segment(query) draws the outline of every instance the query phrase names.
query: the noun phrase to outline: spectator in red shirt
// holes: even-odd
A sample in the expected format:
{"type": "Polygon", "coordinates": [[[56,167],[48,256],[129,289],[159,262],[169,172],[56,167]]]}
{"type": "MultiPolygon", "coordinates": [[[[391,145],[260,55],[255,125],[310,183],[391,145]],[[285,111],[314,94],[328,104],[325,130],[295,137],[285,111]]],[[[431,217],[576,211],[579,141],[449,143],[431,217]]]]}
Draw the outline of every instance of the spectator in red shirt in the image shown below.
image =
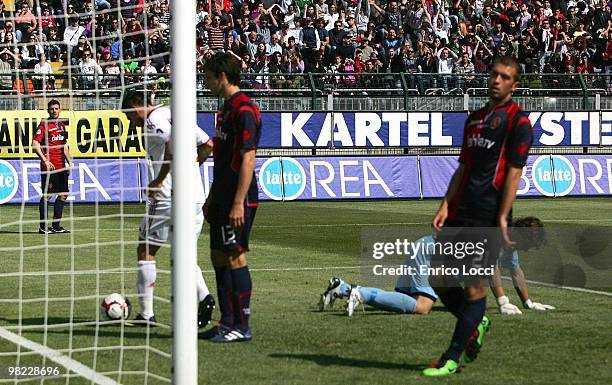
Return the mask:
{"type": "Polygon", "coordinates": [[[42,14],[40,18],[41,25],[43,33],[48,36],[49,34],[49,29],[52,28],[57,27],[57,23],[54,18],[55,17],[51,16],[49,8],[45,8],[42,10],[42,14]]]}

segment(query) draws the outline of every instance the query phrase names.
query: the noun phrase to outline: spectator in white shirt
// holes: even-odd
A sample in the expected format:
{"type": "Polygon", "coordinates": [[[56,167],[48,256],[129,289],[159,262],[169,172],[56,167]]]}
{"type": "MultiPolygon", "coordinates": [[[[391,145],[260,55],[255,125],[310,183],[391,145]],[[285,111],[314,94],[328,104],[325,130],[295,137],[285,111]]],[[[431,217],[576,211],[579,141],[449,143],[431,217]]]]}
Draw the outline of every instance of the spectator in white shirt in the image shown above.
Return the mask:
{"type": "Polygon", "coordinates": [[[323,16],[324,19],[327,23],[325,29],[329,31],[333,29],[335,25],[335,23],[339,18],[340,15],[337,11],[336,5],[335,4],[331,4],[329,8],[329,13],[323,16]]]}
{"type": "Polygon", "coordinates": [[[200,2],[197,3],[196,12],[196,24],[202,23],[207,16],[208,16],[208,12],[204,11],[202,2],[201,4],[200,2]]]}
{"type": "Polygon", "coordinates": [[[151,59],[146,59],[145,63],[146,64],[142,66],[142,70],[143,74],[147,75],[148,74],[157,74],[157,70],[151,63],[151,59]]]}
{"type": "Polygon", "coordinates": [[[40,55],[40,59],[38,63],[34,67],[34,73],[36,74],[33,78],[36,88],[41,90],[46,89],[54,89],[54,85],[55,79],[52,75],[53,73],[53,69],[50,63],[46,61],[46,56],[43,51],[40,55]]]}
{"type": "Polygon", "coordinates": [[[267,55],[269,56],[276,52],[278,52],[282,54],[283,50],[283,48],[281,44],[279,44],[279,37],[278,33],[276,33],[272,35],[270,44],[267,45],[267,55]]]}
{"type": "Polygon", "coordinates": [[[442,84],[444,89],[448,89],[448,82],[449,78],[448,74],[452,74],[454,64],[458,57],[453,51],[445,47],[443,47],[438,51],[436,55],[438,58],[438,73],[445,75],[441,77],[442,84]]]}
{"type": "Polygon", "coordinates": [[[291,25],[286,36],[285,37],[285,41],[287,44],[289,37],[294,37],[296,42],[300,42],[300,34],[302,29],[301,24],[301,19],[297,17],[294,21],[294,26],[292,29],[291,25]]]}
{"type": "Polygon", "coordinates": [[[90,76],[83,76],[79,78],[80,82],[84,89],[95,89],[95,75],[99,75],[102,74],[102,69],[95,59],[92,58],[92,54],[91,50],[84,51],[82,60],[79,63],[79,72],[82,74],[92,75],[90,76]]]}
{"type": "Polygon", "coordinates": [[[78,44],[78,40],[81,35],[85,32],[85,28],[79,25],[79,21],[77,17],[73,17],[70,21],[70,25],[66,26],[64,33],[64,42],[68,47],[69,50],[78,44]]]}
{"type": "Polygon", "coordinates": [[[358,0],[357,5],[355,12],[355,18],[357,30],[358,34],[364,34],[367,32],[369,20],[370,10],[370,4],[368,0],[358,0]]]}

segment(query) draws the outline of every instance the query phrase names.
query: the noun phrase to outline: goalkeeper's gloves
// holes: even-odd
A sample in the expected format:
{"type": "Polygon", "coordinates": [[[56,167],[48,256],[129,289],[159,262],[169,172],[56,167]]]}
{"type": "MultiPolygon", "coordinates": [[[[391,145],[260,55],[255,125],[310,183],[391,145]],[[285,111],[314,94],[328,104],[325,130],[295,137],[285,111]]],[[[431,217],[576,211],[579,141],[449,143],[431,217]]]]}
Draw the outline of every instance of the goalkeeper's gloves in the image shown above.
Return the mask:
{"type": "Polygon", "coordinates": [[[522,313],[518,307],[510,303],[509,299],[506,295],[496,298],[496,300],[500,313],[504,315],[511,315],[522,314],[522,313]]]}
{"type": "Polygon", "coordinates": [[[555,308],[554,306],[533,302],[529,299],[527,299],[523,304],[524,308],[529,309],[543,311],[550,310],[554,310],[555,308]]]}

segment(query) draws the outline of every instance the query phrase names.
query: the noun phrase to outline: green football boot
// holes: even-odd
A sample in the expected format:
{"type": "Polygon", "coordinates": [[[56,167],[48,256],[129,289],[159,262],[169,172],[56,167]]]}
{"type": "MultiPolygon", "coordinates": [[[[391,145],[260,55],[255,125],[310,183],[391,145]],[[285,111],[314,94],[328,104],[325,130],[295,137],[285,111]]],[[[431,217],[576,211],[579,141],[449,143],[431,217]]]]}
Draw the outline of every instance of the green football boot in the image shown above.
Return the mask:
{"type": "Polygon", "coordinates": [[[482,346],[485,333],[489,330],[491,323],[490,319],[485,315],[480,323],[477,327],[469,341],[465,351],[463,361],[466,363],[470,363],[476,359],[482,346]]]}
{"type": "Polygon", "coordinates": [[[430,377],[436,377],[445,376],[457,373],[459,371],[460,365],[459,363],[453,360],[449,359],[445,360],[446,359],[440,359],[435,362],[433,366],[434,367],[430,367],[423,370],[422,375],[430,377]]]}

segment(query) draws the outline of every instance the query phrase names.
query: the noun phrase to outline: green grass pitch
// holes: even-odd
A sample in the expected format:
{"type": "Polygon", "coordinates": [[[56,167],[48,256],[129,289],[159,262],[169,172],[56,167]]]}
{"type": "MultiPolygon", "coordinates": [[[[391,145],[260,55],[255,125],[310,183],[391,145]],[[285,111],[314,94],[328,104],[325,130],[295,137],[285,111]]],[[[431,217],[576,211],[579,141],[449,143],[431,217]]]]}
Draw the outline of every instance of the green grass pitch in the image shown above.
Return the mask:
{"type": "MultiPolygon", "coordinates": [[[[438,302],[429,316],[396,315],[368,309],[348,319],[340,303],[329,312],[319,313],[316,303],[330,276],[337,275],[350,282],[359,280],[361,227],[384,229],[387,223],[429,223],[438,201],[383,201],[375,202],[263,203],[258,210],[249,257],[254,282],[251,320],[254,339],[251,343],[221,346],[199,341],[199,383],[224,384],[407,384],[411,383],[508,384],[595,384],[610,383],[612,297],[532,285],[530,289],[532,299],[558,307],[552,312],[525,311],[522,316],[500,316],[490,293],[487,307],[493,323],[478,360],[466,366],[460,374],[444,379],[425,379],[420,370],[447,348],[455,320],[438,302]]],[[[73,220],[67,219],[63,225],[76,231],[68,235],[37,235],[37,207],[0,206],[0,326],[15,332],[21,318],[24,338],[49,346],[125,384],[164,384],[157,376],[170,378],[171,361],[162,352],[170,352],[171,336],[169,328],[155,328],[148,334],[142,329],[109,325],[97,326],[99,300],[96,296],[118,291],[135,294],[135,242],[143,206],[136,205],[73,206],[73,220]],[[52,272],[19,278],[18,272],[52,272]],[[22,297],[23,305],[8,300],[22,297]],[[40,325],[46,321],[50,326],[46,332],[40,325]],[[39,299],[49,297],[48,303],[39,299]]],[[[607,199],[522,199],[515,204],[515,215],[537,215],[546,222],[611,221],[612,200],[607,199]]],[[[170,324],[170,285],[168,248],[158,254],[156,317],[165,324],[170,324]]],[[[215,280],[209,260],[207,226],[199,241],[199,261],[214,295],[215,280]]],[[[0,367],[15,364],[15,358],[6,353],[17,351],[17,346],[0,338],[0,367]]],[[[44,363],[38,354],[26,354],[21,357],[21,365],[44,363]]],[[[515,291],[506,287],[512,302],[520,305],[515,291]]],[[[65,384],[66,378],[43,381],[47,384],[65,384]]],[[[90,383],[74,376],[68,384],[90,383]]]]}

